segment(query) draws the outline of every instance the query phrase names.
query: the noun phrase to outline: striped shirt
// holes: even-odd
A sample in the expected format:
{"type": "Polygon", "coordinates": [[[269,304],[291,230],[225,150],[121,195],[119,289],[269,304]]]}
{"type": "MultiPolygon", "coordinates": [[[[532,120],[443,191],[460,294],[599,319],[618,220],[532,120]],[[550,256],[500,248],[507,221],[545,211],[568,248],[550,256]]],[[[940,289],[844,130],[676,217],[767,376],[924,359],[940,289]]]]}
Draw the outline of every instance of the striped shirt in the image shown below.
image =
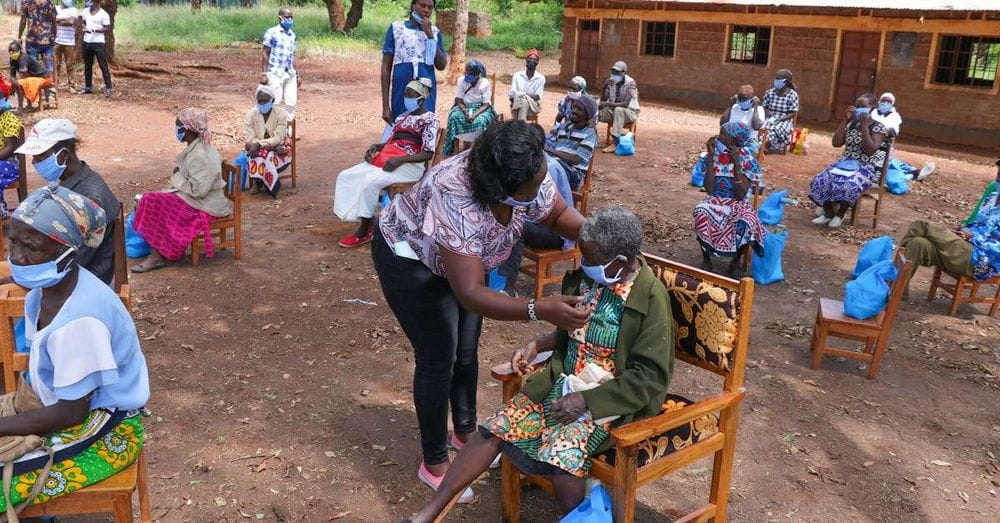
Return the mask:
{"type": "Polygon", "coordinates": [[[558,151],[577,155],[584,160],[580,163],[569,166],[580,174],[580,179],[583,179],[589,167],[598,140],[597,133],[593,126],[588,126],[582,129],[576,128],[572,122],[566,121],[557,126],[552,132],[553,148],[558,151]]]}

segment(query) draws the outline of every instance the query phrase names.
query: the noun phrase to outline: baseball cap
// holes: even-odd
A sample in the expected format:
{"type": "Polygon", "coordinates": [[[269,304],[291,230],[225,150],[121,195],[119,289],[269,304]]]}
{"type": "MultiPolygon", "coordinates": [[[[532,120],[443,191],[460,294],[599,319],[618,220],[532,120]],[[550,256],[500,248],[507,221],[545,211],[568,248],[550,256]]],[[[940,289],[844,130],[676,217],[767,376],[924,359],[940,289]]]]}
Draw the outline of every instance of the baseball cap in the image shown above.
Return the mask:
{"type": "Polygon", "coordinates": [[[59,142],[70,139],[76,138],[76,127],[69,119],[58,119],[48,118],[39,121],[31,130],[27,135],[25,143],[15,151],[15,153],[29,155],[36,155],[46,151],[59,142]]]}
{"type": "Polygon", "coordinates": [[[627,64],[623,61],[618,61],[612,66],[612,70],[622,72],[627,72],[627,64]]]}

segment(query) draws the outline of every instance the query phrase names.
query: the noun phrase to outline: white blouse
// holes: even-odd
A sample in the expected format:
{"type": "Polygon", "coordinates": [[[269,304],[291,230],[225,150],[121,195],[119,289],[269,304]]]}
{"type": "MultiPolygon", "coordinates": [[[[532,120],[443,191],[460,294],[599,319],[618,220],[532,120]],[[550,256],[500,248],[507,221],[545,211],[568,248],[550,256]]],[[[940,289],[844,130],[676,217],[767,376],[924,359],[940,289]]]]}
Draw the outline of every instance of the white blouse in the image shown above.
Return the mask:
{"type": "Polygon", "coordinates": [[[456,94],[456,99],[462,99],[465,104],[474,104],[491,103],[492,93],[492,87],[488,78],[480,78],[475,86],[470,86],[464,77],[457,83],[456,94]]]}

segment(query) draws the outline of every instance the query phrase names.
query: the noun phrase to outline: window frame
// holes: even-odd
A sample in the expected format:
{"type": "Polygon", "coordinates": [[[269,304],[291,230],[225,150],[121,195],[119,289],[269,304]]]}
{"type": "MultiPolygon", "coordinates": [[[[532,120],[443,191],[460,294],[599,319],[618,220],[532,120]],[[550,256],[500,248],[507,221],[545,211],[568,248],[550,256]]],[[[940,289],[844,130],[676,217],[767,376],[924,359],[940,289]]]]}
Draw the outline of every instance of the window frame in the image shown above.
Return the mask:
{"type": "MultiPolygon", "coordinates": [[[[771,52],[773,48],[774,34],[774,26],[766,25],[744,25],[728,24],[727,33],[726,45],[724,49],[724,62],[728,63],[755,66],[769,67],[771,58],[771,52]],[[735,59],[732,57],[734,49],[733,45],[735,40],[734,37],[737,33],[750,34],[750,32],[737,29],[752,29],[755,37],[754,45],[752,52],[754,58],[750,59],[735,59]],[[762,30],[767,30],[767,39],[766,60],[763,62],[758,62],[756,57],[760,53],[757,48],[757,38],[762,30]]],[[[745,47],[741,50],[745,53],[748,50],[745,47]]]]}
{"type": "Polygon", "coordinates": [[[641,30],[641,37],[639,40],[639,55],[660,58],[676,58],[677,54],[678,32],[679,22],[675,21],[647,20],[641,20],[642,25],[641,30]],[[660,54],[647,52],[647,36],[649,33],[648,29],[650,24],[666,24],[669,30],[672,25],[672,36],[670,31],[666,31],[666,35],[671,35],[672,41],[668,43],[663,43],[664,47],[669,46],[670,54],[660,54]]]}
{"type": "Polygon", "coordinates": [[[931,65],[928,81],[938,86],[963,88],[983,92],[996,91],[1000,74],[1000,37],[992,36],[953,34],[938,34],[931,65]],[[982,68],[975,67],[972,62],[976,54],[976,44],[984,44],[988,46],[985,57],[988,63],[991,56],[994,58],[992,71],[993,75],[993,80],[976,79],[973,74],[980,71],[986,73],[991,72],[989,66],[982,68]],[[963,69],[959,63],[964,41],[969,41],[968,61],[963,69]],[[948,39],[955,39],[953,47],[945,52],[944,46],[948,39]],[[949,55],[949,64],[943,66],[944,54],[949,55]],[[942,73],[950,79],[941,81],[942,73]],[[956,81],[958,76],[962,76],[962,81],[956,81]]]}
{"type": "Polygon", "coordinates": [[[1000,94],[1000,72],[998,72],[998,77],[992,88],[966,85],[937,83],[934,81],[938,63],[937,59],[942,42],[942,36],[978,36],[961,33],[946,33],[934,32],[931,36],[931,43],[925,66],[923,88],[929,90],[960,92],[981,95],[995,95],[1000,94]]]}

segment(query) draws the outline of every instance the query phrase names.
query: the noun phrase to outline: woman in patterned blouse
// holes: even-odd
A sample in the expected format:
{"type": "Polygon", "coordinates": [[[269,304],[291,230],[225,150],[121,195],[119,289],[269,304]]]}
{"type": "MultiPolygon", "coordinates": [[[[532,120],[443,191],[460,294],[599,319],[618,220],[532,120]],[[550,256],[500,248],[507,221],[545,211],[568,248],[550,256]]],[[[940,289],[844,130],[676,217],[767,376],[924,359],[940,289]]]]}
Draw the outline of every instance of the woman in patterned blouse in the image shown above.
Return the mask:
{"type": "Polygon", "coordinates": [[[814,224],[835,228],[840,226],[848,209],[855,205],[863,192],[877,181],[878,170],[884,162],[886,151],[880,148],[888,133],[884,126],[871,118],[870,114],[875,105],[875,97],[871,94],[864,94],[856,100],[856,105],[847,108],[844,119],[837,128],[832,140],[833,146],[845,148],[840,158],[811,180],[809,197],[818,207],[814,224]]]}

